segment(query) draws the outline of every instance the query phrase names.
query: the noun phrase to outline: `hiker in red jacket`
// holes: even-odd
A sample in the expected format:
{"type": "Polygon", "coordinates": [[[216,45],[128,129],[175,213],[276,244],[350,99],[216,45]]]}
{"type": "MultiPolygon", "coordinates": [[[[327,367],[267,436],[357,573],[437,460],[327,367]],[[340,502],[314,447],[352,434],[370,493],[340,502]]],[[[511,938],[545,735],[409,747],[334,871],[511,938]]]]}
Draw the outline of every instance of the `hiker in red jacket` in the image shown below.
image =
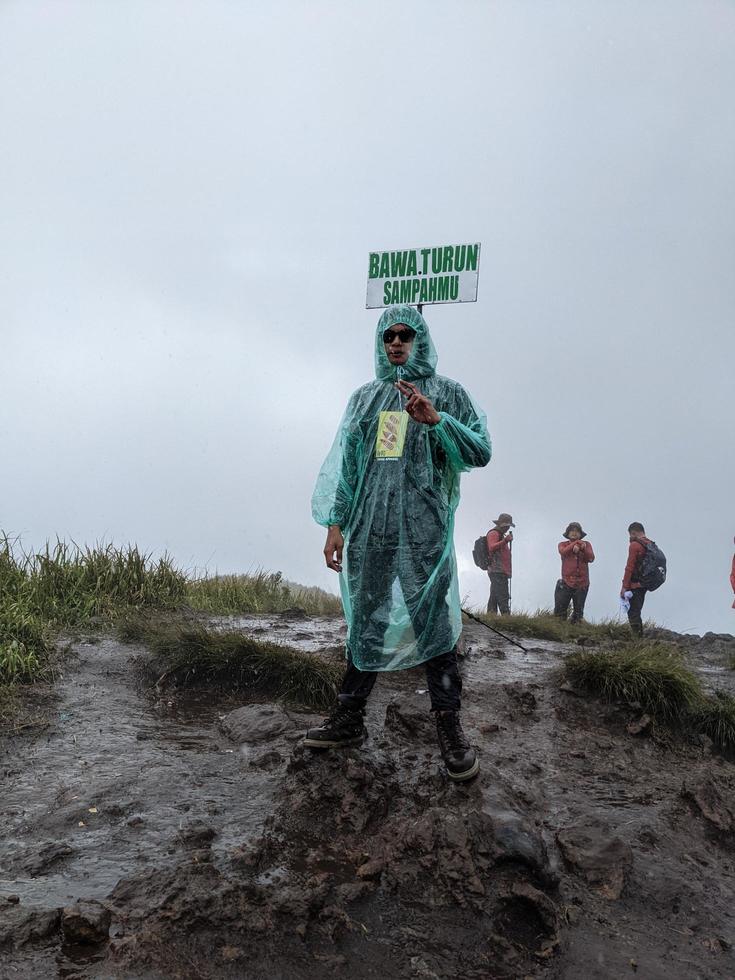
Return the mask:
{"type": "MultiPolygon", "coordinates": [[[[730,578],[730,582],[733,590],[735,593],[735,555],[733,555],[732,565],[731,569],[730,578]]],[[[735,609],[735,598],[731,607],[735,609]]],[[[735,544],[735,537],[734,542],[735,544]]]]}
{"type": "Polygon", "coordinates": [[[498,612],[502,615],[510,615],[510,580],[512,576],[512,554],[511,549],[513,534],[510,529],[515,526],[510,515],[502,512],[494,523],[495,527],[487,533],[486,540],[489,559],[488,572],[491,585],[487,610],[488,614],[498,612]]]}
{"type": "Polygon", "coordinates": [[[558,550],[562,560],[561,577],[557,582],[554,595],[555,602],[554,615],[562,619],[567,619],[570,602],[572,603],[571,623],[576,623],[583,620],[584,607],[589,587],[589,565],[595,558],[591,543],[581,540],[587,536],[578,522],[570,522],[562,536],[567,540],[559,543],[558,550]]]}
{"type": "Polygon", "coordinates": [[[629,550],[620,595],[624,600],[628,591],[632,593],[629,601],[628,618],[632,632],[639,636],[643,636],[643,627],[641,613],[647,590],[637,578],[639,571],[639,565],[646,552],[646,544],[652,543],[645,535],[645,530],[642,524],[638,522],[634,522],[629,525],[629,550]]]}

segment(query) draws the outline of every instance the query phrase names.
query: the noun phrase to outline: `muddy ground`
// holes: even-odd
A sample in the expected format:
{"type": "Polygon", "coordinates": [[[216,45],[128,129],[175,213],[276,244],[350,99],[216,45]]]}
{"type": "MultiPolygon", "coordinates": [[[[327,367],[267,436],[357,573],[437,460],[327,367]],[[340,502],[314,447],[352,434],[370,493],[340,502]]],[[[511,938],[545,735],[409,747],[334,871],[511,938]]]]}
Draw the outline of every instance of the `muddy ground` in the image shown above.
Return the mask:
{"type": "MultiPolygon", "coordinates": [[[[481,753],[482,774],[469,785],[450,785],[441,767],[421,668],[380,678],[369,709],[370,740],[362,749],[315,755],[299,746],[300,733],[318,717],[206,692],[157,689],[142,669],[146,650],[91,636],[73,642],[46,725],[2,740],[0,762],[0,976],[4,978],[238,978],[278,980],[389,978],[732,978],[735,974],[735,767],[703,737],[673,738],[646,725],[637,706],[607,706],[562,687],[558,667],[569,646],[525,640],[526,653],[473,623],[464,633],[465,727],[481,753]]],[[[229,625],[316,652],[341,644],[344,635],[338,621],[272,616],[225,621],[229,625]]],[[[687,658],[711,686],[733,690],[732,637],[683,639],[687,658]]]]}

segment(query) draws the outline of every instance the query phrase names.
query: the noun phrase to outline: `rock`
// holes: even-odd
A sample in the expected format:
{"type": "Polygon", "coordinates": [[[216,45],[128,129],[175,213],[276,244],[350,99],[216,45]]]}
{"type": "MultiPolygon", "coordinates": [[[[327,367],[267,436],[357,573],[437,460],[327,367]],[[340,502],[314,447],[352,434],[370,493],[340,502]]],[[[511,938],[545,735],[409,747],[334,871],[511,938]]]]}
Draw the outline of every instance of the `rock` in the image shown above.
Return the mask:
{"type": "Polygon", "coordinates": [[[504,862],[515,862],[524,865],[543,881],[555,884],[555,878],[550,868],[545,845],[541,836],[520,818],[514,815],[498,813],[490,814],[486,809],[485,814],[489,816],[492,822],[492,832],[496,860],[504,862]]]}
{"type": "Polygon", "coordinates": [[[634,721],[630,722],[627,726],[627,732],[631,735],[636,736],[649,731],[652,721],[651,717],[644,713],[641,717],[634,721]]]}
{"type": "Polygon", "coordinates": [[[57,930],[59,925],[61,910],[57,908],[48,908],[32,906],[8,905],[0,911],[0,947],[11,944],[17,947],[24,945],[30,941],[44,938],[57,930]]]}
{"type": "Polygon", "coordinates": [[[398,732],[405,736],[407,734],[422,741],[427,741],[435,737],[435,727],[430,711],[430,704],[427,697],[415,694],[399,699],[394,699],[386,706],[385,728],[390,731],[398,732]]]}
{"type": "Polygon", "coordinates": [[[127,825],[131,827],[137,827],[142,826],[145,822],[143,817],[139,814],[135,814],[130,817],[127,821],[127,825]]]}
{"type": "Polygon", "coordinates": [[[704,818],[718,830],[725,833],[731,833],[735,826],[735,818],[732,812],[722,799],[719,791],[712,780],[706,779],[690,789],[684,784],[681,791],[682,797],[691,801],[696,807],[704,818]]]}
{"type": "Polygon", "coordinates": [[[20,896],[16,894],[11,894],[6,897],[6,901],[10,904],[19,904],[20,900],[20,896]]]}
{"type": "Polygon", "coordinates": [[[692,735],[691,740],[692,744],[693,744],[701,749],[704,755],[711,755],[714,749],[715,744],[713,739],[709,736],[703,733],[692,735]]]}
{"type": "Polygon", "coordinates": [[[20,864],[21,868],[33,877],[43,874],[55,863],[69,856],[74,852],[72,847],[62,842],[50,842],[37,849],[28,857],[23,859],[20,864]]]}
{"type": "Polygon", "coordinates": [[[537,701],[535,696],[526,686],[519,682],[514,682],[504,686],[508,697],[521,714],[525,716],[531,716],[535,713],[537,706],[537,701]]]}
{"type": "Polygon", "coordinates": [[[238,744],[271,741],[294,727],[292,720],[280,706],[267,704],[249,704],[235,710],[224,717],[220,723],[221,730],[233,741],[238,744]]]}
{"type": "Polygon", "coordinates": [[[701,642],[707,644],[718,642],[732,643],[735,642],[735,636],[724,633],[715,633],[708,630],[701,638],[701,642]]]}
{"type": "Polygon", "coordinates": [[[177,835],[180,841],[187,847],[200,848],[210,843],[216,835],[216,831],[201,819],[195,818],[182,826],[179,830],[177,835]]]}
{"type": "Polygon", "coordinates": [[[483,723],[478,726],[478,729],[481,734],[486,735],[494,734],[500,731],[500,726],[496,723],[483,723]]]}
{"type": "Polygon", "coordinates": [[[268,750],[250,759],[249,766],[259,769],[267,770],[274,769],[284,761],[284,757],[277,750],[268,750]]]}
{"type": "Polygon", "coordinates": [[[560,684],[559,689],[561,692],[572,694],[576,696],[582,696],[582,692],[578,689],[568,680],[567,680],[560,684]]]}
{"type": "Polygon", "coordinates": [[[293,607],[282,611],[278,615],[282,618],[286,619],[305,620],[310,618],[307,613],[303,608],[297,607],[293,607]]]}
{"type": "Polygon", "coordinates": [[[600,823],[594,823],[587,825],[578,825],[561,829],[555,837],[567,864],[584,878],[597,893],[608,900],[617,900],[621,896],[633,859],[632,851],[629,845],[620,838],[613,835],[609,827],[600,823]]]}
{"type": "Polygon", "coordinates": [[[97,901],[80,901],[72,905],[64,908],[61,914],[61,923],[66,941],[88,944],[105,941],[108,937],[111,918],[110,910],[97,901]]]}

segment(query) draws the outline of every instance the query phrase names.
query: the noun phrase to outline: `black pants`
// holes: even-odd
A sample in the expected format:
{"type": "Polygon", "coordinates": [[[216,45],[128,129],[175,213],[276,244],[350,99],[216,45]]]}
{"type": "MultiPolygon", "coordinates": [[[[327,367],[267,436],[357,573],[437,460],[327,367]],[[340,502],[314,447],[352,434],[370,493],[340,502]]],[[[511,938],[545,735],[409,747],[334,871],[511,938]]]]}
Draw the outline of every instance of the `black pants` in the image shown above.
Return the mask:
{"type": "MultiPolygon", "coordinates": [[[[456,647],[446,653],[441,654],[425,662],[426,674],[432,711],[459,710],[461,706],[462,681],[459,673],[456,647]]],[[[342,703],[357,707],[363,707],[373,688],[377,679],[379,671],[363,671],[356,667],[350,660],[342,682],[339,699],[342,703]]]]}
{"type": "Polygon", "coordinates": [[[488,614],[498,612],[503,615],[510,615],[509,576],[502,572],[488,572],[490,580],[490,594],[487,609],[488,614]]]}
{"type": "Polygon", "coordinates": [[[566,584],[563,580],[559,579],[556,585],[554,597],[555,602],[554,615],[566,620],[570,603],[572,603],[572,611],[571,622],[578,622],[583,619],[584,609],[588,588],[574,588],[566,584]]]}
{"type": "Polygon", "coordinates": [[[637,588],[631,590],[630,606],[627,615],[632,632],[640,636],[643,636],[643,627],[641,614],[647,590],[644,588],[637,588]]]}

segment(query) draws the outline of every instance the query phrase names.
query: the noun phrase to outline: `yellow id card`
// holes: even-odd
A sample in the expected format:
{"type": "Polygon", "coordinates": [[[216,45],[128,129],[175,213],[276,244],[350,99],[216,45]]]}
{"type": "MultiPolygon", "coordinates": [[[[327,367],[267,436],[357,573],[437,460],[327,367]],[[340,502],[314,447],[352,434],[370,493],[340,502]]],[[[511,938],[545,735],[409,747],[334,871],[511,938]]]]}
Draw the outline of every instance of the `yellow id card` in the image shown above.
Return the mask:
{"type": "Polygon", "coordinates": [[[409,415],[404,411],[380,411],[376,443],[376,458],[399,458],[403,455],[409,415]]]}

